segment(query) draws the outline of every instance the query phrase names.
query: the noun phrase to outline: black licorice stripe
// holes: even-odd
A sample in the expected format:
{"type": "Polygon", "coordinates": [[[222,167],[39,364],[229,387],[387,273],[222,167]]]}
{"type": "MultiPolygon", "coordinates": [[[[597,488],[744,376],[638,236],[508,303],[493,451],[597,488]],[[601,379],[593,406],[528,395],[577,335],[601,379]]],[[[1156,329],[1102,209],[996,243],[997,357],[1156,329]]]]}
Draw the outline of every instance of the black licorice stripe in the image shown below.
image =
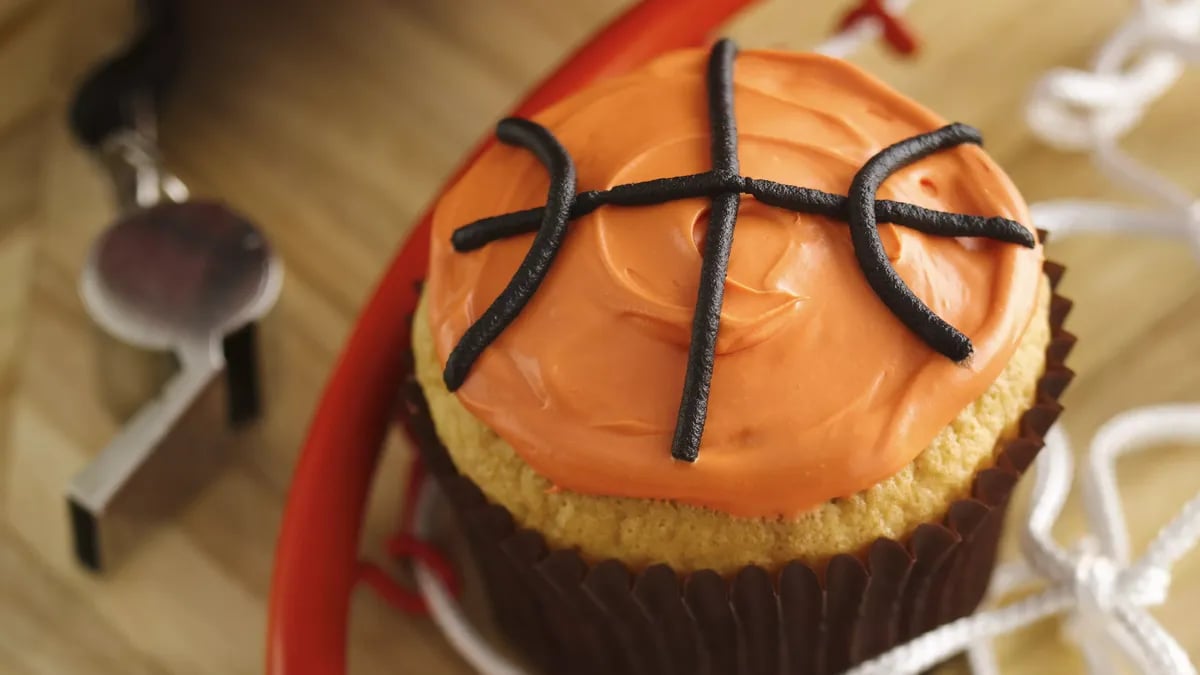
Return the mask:
{"type": "Polygon", "coordinates": [[[547,129],[533,122],[509,117],[497,125],[497,136],[501,141],[531,150],[547,169],[551,177],[546,205],[540,226],[524,259],[511,280],[478,320],[469,327],[449,356],[443,375],[446,386],[452,391],[461,386],[472,366],[485,348],[513,321],[542,283],[565,237],[569,212],[576,190],[576,175],[573,161],[565,149],[547,129]]]}
{"type": "Polygon", "coordinates": [[[937,351],[957,362],[965,361],[974,351],[969,338],[929,309],[907,286],[894,270],[887,256],[878,233],[875,210],[876,193],[883,181],[895,171],[938,151],[965,143],[981,143],[981,138],[977,130],[962,124],[951,124],[935,131],[913,137],[887,147],[868,160],[853,179],[848,195],[850,232],[854,251],[866,278],[880,299],[907,327],[937,351]]]}
{"type": "MultiPolygon", "coordinates": [[[[691,462],[697,460],[706,417],[728,265],[740,202],[740,190],[721,191],[712,197],[708,226],[703,248],[701,269],[684,382],[671,451],[675,459],[691,462]]],[[[733,66],[737,50],[732,40],[720,40],[713,48],[709,57],[707,73],[708,103],[713,174],[733,179],[739,176],[738,141],[734,111],[733,66]]]]}
{"type": "Polygon", "coordinates": [[[671,456],[695,462],[704,428],[726,272],[741,193],[750,195],[764,204],[848,222],[858,263],[872,288],[892,313],[932,348],[959,362],[972,352],[970,340],[927,308],[905,285],[891,267],[878,236],[878,222],[889,222],[937,236],[982,237],[1032,248],[1036,243],[1032,233],[1017,222],[999,217],[983,217],[937,211],[902,202],[875,199],[875,192],[891,173],[930,154],[965,143],[980,143],[978,131],[958,123],[896,143],[873,156],[855,176],[848,196],[741,176],[738,167],[736,123],[733,108],[732,68],[737,47],[723,39],[709,55],[708,83],[713,169],[705,173],[620,185],[607,190],[576,193],[573,162],[550,131],[526,119],[502,120],[496,132],[501,141],[533,150],[552,177],[546,206],[482,219],[456,229],[451,241],[457,251],[471,251],[501,238],[536,232],[531,248],[513,278],[484,314],[470,326],[452,352],[443,375],[449,390],[458,389],[481,352],[510,324],[538,288],[566,234],[568,220],[586,215],[605,205],[626,206],[652,205],[685,198],[710,197],[712,202],[685,380],[671,456]]]}
{"type": "MultiPolygon", "coordinates": [[[[590,214],[602,206],[628,207],[653,205],[687,198],[710,197],[732,189],[729,184],[735,183],[739,192],[753,196],[762,203],[796,212],[821,216],[844,222],[849,218],[848,197],[810,188],[797,187],[767,180],[738,177],[733,182],[706,171],[706,173],[618,185],[608,190],[579,192],[570,211],[570,219],[574,220],[590,214]]],[[[1030,247],[1036,245],[1032,233],[1018,222],[1000,217],[986,217],[939,211],[904,202],[877,199],[874,204],[878,223],[892,223],[931,235],[950,237],[980,237],[1030,247]]],[[[457,252],[467,252],[478,249],[493,241],[538,231],[543,215],[543,206],[484,218],[456,229],[450,238],[457,252]]]]}

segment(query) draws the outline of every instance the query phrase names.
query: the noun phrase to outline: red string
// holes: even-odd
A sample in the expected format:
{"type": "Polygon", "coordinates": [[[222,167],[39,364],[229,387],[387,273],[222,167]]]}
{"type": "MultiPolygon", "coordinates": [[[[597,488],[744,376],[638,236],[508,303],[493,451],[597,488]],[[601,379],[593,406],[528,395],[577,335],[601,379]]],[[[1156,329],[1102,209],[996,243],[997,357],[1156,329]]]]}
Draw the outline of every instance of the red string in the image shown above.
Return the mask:
{"type": "Polygon", "coordinates": [[[862,0],[859,5],[844,16],[839,25],[839,31],[845,31],[864,20],[873,19],[877,20],[882,28],[882,35],[885,41],[898,53],[904,55],[911,55],[916,52],[918,47],[917,40],[913,32],[902,19],[889,11],[883,4],[882,0],[862,0]]]}
{"type": "MultiPolygon", "coordinates": [[[[402,504],[399,531],[387,540],[385,547],[387,554],[398,562],[420,563],[434,572],[453,596],[458,597],[461,591],[461,584],[452,566],[445,557],[435,546],[419,539],[412,533],[415,523],[417,499],[426,476],[424,465],[418,457],[413,457],[402,504]]],[[[395,609],[412,615],[426,615],[429,608],[420,592],[402,585],[396,581],[375,563],[359,561],[356,580],[367,585],[395,609]]]]}

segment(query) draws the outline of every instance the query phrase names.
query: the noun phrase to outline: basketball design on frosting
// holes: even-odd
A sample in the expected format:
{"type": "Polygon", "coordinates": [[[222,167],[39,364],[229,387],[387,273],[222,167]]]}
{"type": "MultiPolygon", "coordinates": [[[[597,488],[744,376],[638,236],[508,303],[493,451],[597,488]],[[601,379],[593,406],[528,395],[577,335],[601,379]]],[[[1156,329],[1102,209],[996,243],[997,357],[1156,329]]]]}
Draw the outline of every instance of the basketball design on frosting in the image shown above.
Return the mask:
{"type": "Polygon", "coordinates": [[[907,464],[968,402],[979,396],[1007,361],[1033,310],[1041,261],[1023,203],[1000,171],[977,147],[974,130],[941,122],[863,77],[839,79],[829,58],[746,55],[734,62],[732,44],[725,42],[705,69],[699,53],[660,62],[642,76],[614,82],[584,100],[550,109],[537,123],[506,119],[499,132],[511,145],[486,154],[442,202],[436,214],[430,312],[445,376],[462,401],[558,486],[588,493],[680,500],[758,515],[791,515],[831,498],[849,496],[907,464]],[[722,297],[719,323],[702,314],[698,298],[715,211],[726,209],[722,297]],[[871,190],[846,198],[863,168],[888,146],[908,140],[910,164],[871,190]],[[710,102],[723,113],[723,74],[732,75],[732,118],[724,140],[711,133],[710,102]],[[891,311],[886,300],[907,288],[931,312],[928,318],[891,311]],[[709,362],[688,370],[697,332],[716,335],[709,362]],[[869,274],[893,268],[902,283],[877,295],[869,274]],[[679,404],[696,406],[697,390],[706,392],[703,418],[685,418],[679,404]],[[879,224],[845,223],[860,202],[879,224]],[[568,184],[552,185],[543,163],[572,174],[568,184]],[[882,259],[862,264],[855,257],[877,242],[882,259]],[[676,435],[680,424],[689,426],[694,445],[681,447],[676,435]],[[927,327],[934,345],[906,327],[905,320],[927,327]],[[714,151],[728,152],[731,165],[714,167],[714,151]],[[665,460],[673,448],[675,457],[700,461],[690,467],[665,460]],[[784,503],[765,503],[776,490],[792,493],[784,503]],[[540,276],[529,275],[528,258],[540,262],[540,276]],[[811,475],[808,486],[795,484],[796,471],[811,475]],[[871,242],[857,245],[852,230],[862,230],[871,242]],[[575,216],[571,206],[584,202],[591,213],[575,216]],[[562,213],[544,205],[549,191],[562,213]],[[892,211],[909,211],[907,228],[892,211]],[[855,424],[835,424],[838,417],[854,416],[855,424]],[[609,196],[576,199],[576,191],[609,196]]]}
{"type": "MultiPolygon", "coordinates": [[[[738,50],[725,40],[710,49],[673,53],[631,74],[596,83],[528,119],[506,119],[497,126],[498,142],[483,153],[439,202],[434,213],[430,265],[414,327],[418,417],[430,425],[426,453],[484,500],[455,503],[464,513],[485,503],[506,513],[507,534],[472,533],[482,551],[518,530],[535,533],[550,555],[574,556],[583,567],[608,560],[634,577],[664,566],[682,583],[703,572],[734,580],[751,570],[805,569],[817,585],[843,563],[886,585],[894,613],[921,593],[949,593],[929,609],[929,626],[970,610],[986,582],[1007,492],[1032,455],[1009,459],[1011,444],[1036,447],[1056,408],[1065,349],[1043,252],[1018,190],[982,148],[979,131],[946,121],[846,62],[817,55],[738,50]],[[967,501],[995,515],[995,532],[974,540],[956,523],[967,501]],[[973,562],[940,582],[906,580],[935,573],[958,546],[973,562]],[[903,572],[869,562],[886,545],[903,572]]],[[[498,607],[524,606],[511,589],[492,591],[498,607]]],[[[894,642],[922,626],[904,624],[876,642],[894,642]]],[[[829,595],[816,611],[836,611],[829,595]]]]}

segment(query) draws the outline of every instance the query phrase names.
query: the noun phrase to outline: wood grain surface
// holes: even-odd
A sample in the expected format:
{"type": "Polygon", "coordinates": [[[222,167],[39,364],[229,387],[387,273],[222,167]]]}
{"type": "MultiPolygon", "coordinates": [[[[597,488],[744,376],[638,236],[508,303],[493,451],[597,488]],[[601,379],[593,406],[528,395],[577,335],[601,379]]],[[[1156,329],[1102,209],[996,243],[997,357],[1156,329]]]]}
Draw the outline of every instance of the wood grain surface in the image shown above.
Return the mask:
{"type": "MultiPolygon", "coordinates": [[[[102,396],[93,329],[74,289],[89,242],[113,216],[112,198],[97,165],[71,141],[63,120],[72,85],[96,59],[116,48],[132,24],[132,0],[79,3],[0,0],[0,593],[0,674],[246,674],[263,672],[266,595],[283,501],[310,413],[352,321],[415,216],[470,145],[529,87],[569,50],[627,4],[627,0],[455,0],[187,2],[187,65],[161,125],[167,160],[197,195],[221,197],[260,223],[284,257],[288,274],[280,304],[264,325],[269,414],[240,439],[238,461],[169,525],[155,533],[127,563],[103,578],[82,572],[72,560],[62,493],[68,481],[119,427],[102,396]]],[[[1064,196],[1128,199],[1081,158],[1042,147],[1022,124],[1020,109],[1030,85],[1050,66],[1080,65],[1134,3],[1130,0],[918,0],[911,16],[926,42],[917,60],[901,62],[879,47],[868,48],[855,60],[946,116],[981,126],[993,154],[1032,201],[1064,196]]],[[[1173,243],[1093,237],[1052,245],[1050,253],[1070,266],[1064,288],[1078,303],[1068,326],[1082,337],[1070,363],[1080,375],[1067,396],[1066,426],[1080,445],[1110,415],[1139,404],[1200,398],[1200,273],[1185,247],[1173,243]]],[[[398,615],[369,592],[354,598],[351,672],[454,674],[469,672],[429,622],[398,615]]],[[[1192,189],[1200,188],[1200,74],[1188,73],[1125,145],[1192,189]]],[[[1138,547],[1200,486],[1200,454],[1178,447],[1123,466],[1122,484],[1138,547]]],[[[726,30],[745,45],[804,48],[824,34],[846,3],[775,0],[745,14],[726,30]]],[[[1082,665],[1049,621],[1001,643],[1007,673],[1073,673],[1082,665]]],[[[1200,654],[1200,623],[1188,618],[1200,595],[1200,558],[1181,562],[1170,602],[1154,612],[1193,654],[1200,654]]],[[[403,450],[396,450],[383,464],[362,549],[374,558],[397,505],[403,450]]],[[[1073,503],[1057,531],[1072,539],[1083,530],[1079,509],[1073,503]]]]}

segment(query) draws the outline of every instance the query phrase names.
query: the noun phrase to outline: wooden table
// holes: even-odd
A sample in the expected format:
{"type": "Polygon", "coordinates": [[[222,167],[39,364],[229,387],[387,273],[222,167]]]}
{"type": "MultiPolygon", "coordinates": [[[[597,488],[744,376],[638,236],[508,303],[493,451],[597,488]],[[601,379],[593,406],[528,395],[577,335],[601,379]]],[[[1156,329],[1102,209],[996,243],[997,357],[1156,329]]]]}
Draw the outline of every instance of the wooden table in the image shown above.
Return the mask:
{"type": "MultiPolygon", "coordinates": [[[[68,480],[114,432],[118,424],[101,399],[91,326],[74,289],[88,244],[112,214],[111,197],[96,165],[73,144],[62,123],[71,85],[93,61],[118,45],[131,22],[131,0],[71,4],[7,0],[0,4],[0,404],[0,587],[0,673],[262,673],[266,604],[274,541],[292,466],[319,391],[361,304],[416,215],[462,154],[525,89],[627,1],[487,0],[332,3],[308,2],[188,2],[188,62],[162,130],[169,162],[198,195],[219,195],[261,223],[286,260],[287,278],[281,302],[264,326],[269,415],[241,441],[240,460],[169,526],[152,537],[132,560],[104,578],[82,573],[71,559],[62,494],[68,480]]],[[[1126,0],[1008,0],[966,5],[959,0],[919,0],[911,17],[927,41],[917,61],[897,61],[882,48],[870,47],[856,60],[945,115],[981,126],[991,151],[1032,201],[1059,196],[1121,198],[1083,158],[1041,146],[1021,124],[1020,105],[1034,79],[1052,65],[1081,64],[1133,3],[1126,0]]],[[[1066,427],[1081,443],[1107,417],[1133,405],[1200,398],[1200,273],[1184,247],[1170,243],[1089,238],[1050,247],[1070,268],[1064,288],[1078,303],[1069,326],[1083,338],[1070,363],[1080,374],[1067,397],[1066,427]]],[[[355,673],[464,673],[468,671],[428,622],[399,616],[368,592],[355,598],[351,660],[355,673]]],[[[1200,103],[1200,79],[1189,73],[1126,144],[1193,189],[1200,187],[1200,135],[1194,112],[1200,103]]],[[[1139,546],[1200,484],[1200,457],[1180,449],[1129,462],[1122,480],[1139,546]]],[[[823,34],[845,2],[771,2],[738,20],[727,31],[747,45],[805,47],[823,34]]],[[[1003,644],[1010,673],[1076,673],[1080,662],[1048,623],[1003,644]]],[[[1190,619],[1189,605],[1200,600],[1200,559],[1181,563],[1171,602],[1156,612],[1190,650],[1200,655],[1200,623],[1190,619]]],[[[393,453],[383,467],[363,550],[375,556],[397,502],[401,453],[393,453]]],[[[1082,521],[1074,505],[1059,528],[1063,537],[1078,535],[1082,521]]]]}

